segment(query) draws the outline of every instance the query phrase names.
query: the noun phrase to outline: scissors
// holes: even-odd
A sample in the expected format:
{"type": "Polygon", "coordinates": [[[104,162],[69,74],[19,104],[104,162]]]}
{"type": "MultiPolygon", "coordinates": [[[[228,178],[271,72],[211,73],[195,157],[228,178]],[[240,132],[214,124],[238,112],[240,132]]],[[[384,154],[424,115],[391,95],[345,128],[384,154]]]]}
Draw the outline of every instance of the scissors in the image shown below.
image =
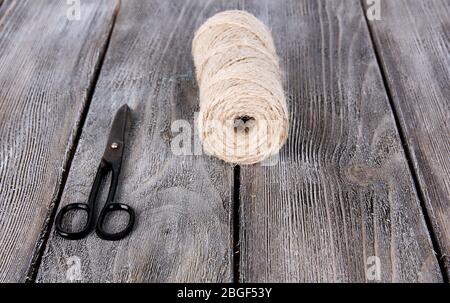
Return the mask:
{"type": "Polygon", "coordinates": [[[67,205],[61,209],[56,218],[56,230],[59,235],[70,240],[76,240],[81,239],[88,235],[92,229],[94,221],[95,204],[99,191],[100,186],[103,179],[110,170],[112,173],[111,182],[106,202],[98,217],[96,228],[97,235],[102,239],[112,241],[120,240],[128,235],[131,231],[133,227],[135,219],[135,214],[133,209],[128,205],[121,203],[114,202],[114,198],[118,182],[124,150],[125,142],[124,143],[127,122],[127,118],[129,107],[125,104],[119,109],[114,118],[106,148],[97,171],[87,203],[74,203],[67,205]],[[124,229],[118,232],[112,233],[107,232],[104,227],[106,216],[116,211],[125,211],[129,216],[128,223],[124,229]],[[87,214],[87,221],[82,230],[74,232],[63,228],[63,220],[65,215],[72,211],[85,211],[87,214]]]}

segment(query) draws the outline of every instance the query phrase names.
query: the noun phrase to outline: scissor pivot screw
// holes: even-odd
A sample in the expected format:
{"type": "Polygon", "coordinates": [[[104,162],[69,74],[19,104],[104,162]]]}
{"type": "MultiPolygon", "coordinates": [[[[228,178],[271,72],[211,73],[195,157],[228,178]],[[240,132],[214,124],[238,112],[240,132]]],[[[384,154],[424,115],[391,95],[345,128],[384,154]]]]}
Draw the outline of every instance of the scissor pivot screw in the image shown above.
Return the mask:
{"type": "Polygon", "coordinates": [[[114,142],[109,146],[113,149],[117,149],[119,146],[119,144],[115,142],[114,142]]]}

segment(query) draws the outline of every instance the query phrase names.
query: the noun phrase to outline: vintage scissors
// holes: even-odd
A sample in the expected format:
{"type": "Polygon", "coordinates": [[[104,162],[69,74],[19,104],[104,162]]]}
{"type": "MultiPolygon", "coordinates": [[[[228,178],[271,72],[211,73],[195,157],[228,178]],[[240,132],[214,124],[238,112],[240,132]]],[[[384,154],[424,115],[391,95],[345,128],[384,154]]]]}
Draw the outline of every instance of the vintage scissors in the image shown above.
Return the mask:
{"type": "Polygon", "coordinates": [[[133,227],[135,219],[135,214],[133,209],[128,205],[114,202],[114,198],[118,184],[120,170],[123,156],[125,135],[129,108],[127,105],[123,105],[118,111],[114,118],[106,148],[97,171],[87,203],[74,203],[67,205],[61,209],[56,218],[56,230],[59,235],[67,239],[76,240],[83,238],[89,234],[92,229],[94,221],[95,203],[96,202],[102,180],[110,170],[112,172],[111,181],[106,202],[99,215],[96,226],[96,233],[101,239],[113,241],[122,239],[130,233],[133,227]],[[130,215],[126,226],[122,231],[111,233],[105,231],[104,225],[106,221],[106,216],[116,211],[123,211],[130,215]],[[87,214],[87,220],[85,225],[81,231],[73,232],[63,228],[63,220],[65,215],[72,211],[85,211],[87,214]]]}

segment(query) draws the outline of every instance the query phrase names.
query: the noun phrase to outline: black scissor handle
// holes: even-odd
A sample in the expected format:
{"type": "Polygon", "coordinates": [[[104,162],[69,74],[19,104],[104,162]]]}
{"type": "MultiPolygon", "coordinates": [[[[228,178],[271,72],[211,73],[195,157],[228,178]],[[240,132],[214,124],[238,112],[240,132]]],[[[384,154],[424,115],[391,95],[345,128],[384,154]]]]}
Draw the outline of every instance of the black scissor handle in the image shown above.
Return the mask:
{"type": "Polygon", "coordinates": [[[120,240],[127,236],[131,231],[134,225],[135,219],[135,213],[133,209],[128,205],[120,203],[108,203],[102,210],[99,216],[97,224],[96,231],[97,235],[102,239],[112,241],[120,240]],[[104,230],[104,224],[108,215],[116,211],[123,211],[127,213],[129,217],[127,225],[124,229],[120,231],[115,233],[110,233],[104,230]]]}
{"type": "Polygon", "coordinates": [[[100,185],[103,177],[108,167],[107,163],[102,160],[98,168],[91,191],[89,195],[88,203],[75,203],[69,204],[62,208],[59,212],[56,218],[55,223],[55,229],[58,234],[63,237],[70,240],[77,240],[81,239],[85,237],[89,234],[92,229],[95,204],[99,190],[100,185]],[[71,211],[85,211],[88,216],[87,221],[84,227],[79,231],[75,232],[64,229],[63,224],[62,225],[65,215],[71,211]]]}
{"type": "Polygon", "coordinates": [[[89,205],[85,203],[74,203],[67,205],[60,210],[56,218],[55,225],[56,232],[61,236],[67,239],[74,240],[78,240],[85,237],[90,232],[92,223],[92,212],[89,205]],[[80,210],[86,212],[88,216],[87,221],[85,225],[81,231],[74,232],[68,230],[63,227],[63,221],[64,217],[68,212],[73,211],[80,211],[80,210]]]}

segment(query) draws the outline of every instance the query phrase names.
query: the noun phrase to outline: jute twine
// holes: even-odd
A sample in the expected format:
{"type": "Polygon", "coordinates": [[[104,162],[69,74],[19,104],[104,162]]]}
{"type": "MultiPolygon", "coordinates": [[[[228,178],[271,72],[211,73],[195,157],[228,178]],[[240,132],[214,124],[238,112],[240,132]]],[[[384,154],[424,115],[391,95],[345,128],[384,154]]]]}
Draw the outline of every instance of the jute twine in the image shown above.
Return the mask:
{"type": "Polygon", "coordinates": [[[254,16],[244,11],[233,10],[219,13],[207,20],[196,32],[192,46],[192,50],[196,71],[196,76],[200,91],[200,110],[198,122],[199,135],[205,152],[230,163],[245,164],[252,164],[260,162],[277,153],[286,140],[288,133],[288,112],[282,84],[282,77],[276,52],[271,34],[268,28],[254,16]]]}

